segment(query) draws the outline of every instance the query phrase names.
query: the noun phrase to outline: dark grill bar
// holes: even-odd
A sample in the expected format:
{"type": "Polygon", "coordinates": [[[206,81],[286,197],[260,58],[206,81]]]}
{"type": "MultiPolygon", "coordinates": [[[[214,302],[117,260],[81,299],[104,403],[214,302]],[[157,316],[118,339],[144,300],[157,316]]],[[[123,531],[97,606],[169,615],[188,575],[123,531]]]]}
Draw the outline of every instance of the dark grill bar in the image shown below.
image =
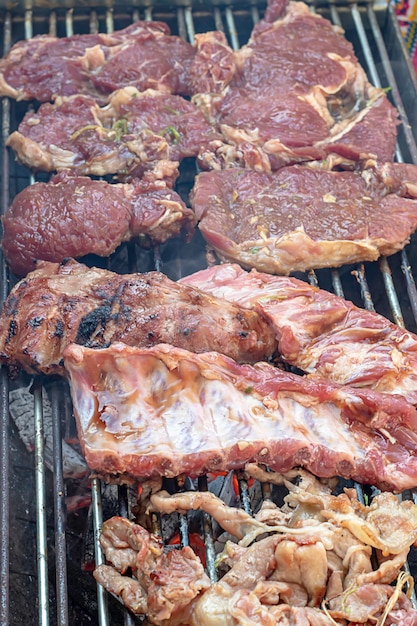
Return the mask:
{"type": "MultiPolygon", "coordinates": [[[[36,561],[31,572],[26,574],[26,584],[31,588],[33,601],[30,618],[42,625],[82,623],[74,620],[69,592],[68,561],[71,555],[65,498],[66,486],[63,476],[61,438],[65,436],[63,425],[68,419],[66,386],[55,382],[49,389],[52,403],[54,464],[52,481],[46,473],[44,459],[44,429],[41,398],[47,393],[44,380],[38,377],[32,383],[33,407],[36,435],[33,463],[36,488],[35,496],[28,488],[27,498],[36,500],[36,519],[26,521],[36,524],[36,561]]],[[[111,31],[138,19],[169,21],[172,31],[193,42],[196,33],[214,29],[224,30],[234,50],[245,42],[252,26],[258,22],[264,9],[263,2],[243,6],[237,2],[224,7],[172,6],[165,3],[143,8],[116,5],[113,9],[98,7],[88,10],[83,6],[64,10],[59,8],[49,11],[35,7],[28,9],[0,10],[3,53],[18,39],[41,33],[72,35],[81,32],[111,31]]],[[[416,131],[417,127],[415,104],[417,96],[417,83],[403,45],[393,11],[385,6],[370,3],[318,2],[311,8],[344,28],[371,80],[378,87],[389,88],[392,100],[399,112],[402,124],[397,147],[397,160],[417,163],[416,131]]],[[[369,310],[375,310],[387,316],[400,326],[417,331],[417,291],[415,283],[417,256],[416,239],[405,250],[389,259],[336,270],[319,270],[304,277],[312,283],[349,299],[369,310]]],[[[15,555],[10,555],[10,541],[14,528],[15,504],[9,485],[15,468],[10,454],[9,383],[7,372],[1,368],[0,380],[0,625],[14,624],[11,606],[19,592],[12,587],[15,555]]],[[[6,139],[21,114],[22,106],[3,98],[2,103],[2,132],[1,197],[2,213],[6,210],[12,196],[25,185],[33,181],[27,172],[17,166],[5,147],[6,139]]],[[[95,559],[97,566],[104,561],[98,540],[103,518],[103,486],[98,478],[92,477],[91,485],[95,559]]],[[[212,582],[217,579],[213,536],[210,516],[202,514],[202,524],[207,556],[207,570],[212,582]]],[[[101,586],[97,585],[95,595],[96,612],[92,622],[104,626],[113,623],[109,608],[109,599],[101,586]]],[[[163,250],[156,249],[150,253],[152,266],[163,271],[167,263],[174,265],[177,278],[186,273],[183,257],[164,259],[163,250]]],[[[241,507],[251,514],[251,501],[248,483],[238,474],[241,507]]],[[[5,262],[1,257],[0,304],[6,299],[9,288],[9,277],[5,262]]],[[[119,514],[129,515],[129,496],[127,488],[119,488],[119,514]]],[[[179,530],[181,545],[189,545],[189,531],[186,516],[179,516],[179,530]]],[[[134,246],[128,245],[129,267],[141,271],[141,263],[134,246]]],[[[126,610],[123,620],[126,626],[138,623],[126,610]]],[[[203,491],[208,489],[206,476],[198,479],[198,488],[203,491]]],[[[153,516],[154,532],[163,532],[157,516],[153,516]]],[[[262,485],[263,498],[270,497],[270,485],[262,485]]],[[[361,499],[361,485],[356,485],[361,499]]],[[[417,493],[410,496],[417,502],[417,493]]]]}

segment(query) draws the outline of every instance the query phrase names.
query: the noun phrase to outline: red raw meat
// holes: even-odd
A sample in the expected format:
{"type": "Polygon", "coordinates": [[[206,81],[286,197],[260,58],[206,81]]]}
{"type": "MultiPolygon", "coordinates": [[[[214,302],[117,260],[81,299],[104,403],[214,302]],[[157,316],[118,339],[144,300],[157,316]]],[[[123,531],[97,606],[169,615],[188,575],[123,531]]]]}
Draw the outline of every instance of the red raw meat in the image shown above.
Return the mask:
{"type": "Polygon", "coordinates": [[[171,237],[175,237],[185,228],[190,235],[194,230],[195,218],[193,212],[187,208],[177,193],[163,181],[151,181],[136,179],[131,183],[112,184],[80,176],[71,176],[63,170],[47,183],[34,183],[17,194],[3,217],[3,231],[2,248],[11,269],[18,276],[23,276],[34,269],[38,260],[60,262],[69,257],[79,257],[89,254],[108,256],[123,242],[141,236],[149,242],[162,243],[171,237]]]}

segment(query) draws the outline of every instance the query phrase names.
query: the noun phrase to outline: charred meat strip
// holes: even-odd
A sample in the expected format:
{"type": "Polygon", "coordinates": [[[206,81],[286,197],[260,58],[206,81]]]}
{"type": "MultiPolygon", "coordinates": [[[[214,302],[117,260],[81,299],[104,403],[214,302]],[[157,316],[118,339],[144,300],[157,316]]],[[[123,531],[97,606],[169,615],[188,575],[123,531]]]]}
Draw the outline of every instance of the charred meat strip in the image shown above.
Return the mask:
{"type": "Polygon", "coordinates": [[[361,172],[330,171],[298,165],[288,166],[270,174],[239,168],[220,171],[203,172],[197,176],[190,200],[199,222],[199,227],[204,237],[223,260],[236,261],[245,267],[281,274],[314,268],[333,267],[358,261],[372,261],[383,255],[393,254],[404,247],[417,226],[417,166],[386,163],[367,168],[361,172]]]}
{"type": "Polygon", "coordinates": [[[397,113],[382,90],[375,89],[369,82],[354,53],[352,45],[345,39],[341,30],[319,15],[311,13],[306,3],[290,2],[274,2],[276,11],[266,13],[265,18],[256,25],[248,43],[236,53],[238,70],[221,94],[202,93],[196,96],[195,101],[220,128],[229,146],[203,155],[203,161],[212,167],[220,167],[237,164],[267,171],[281,167],[285,164],[330,159],[332,163],[349,164],[370,156],[383,160],[392,160],[395,150],[397,113]]]}
{"type": "Polygon", "coordinates": [[[0,361],[12,367],[21,367],[30,373],[63,374],[62,358],[65,347],[72,342],[99,348],[107,346],[114,341],[122,341],[130,345],[151,346],[161,342],[168,342],[195,351],[221,350],[239,361],[252,362],[273,355],[276,343],[273,331],[262,317],[254,312],[207,295],[196,289],[172,281],[163,274],[156,272],[141,274],[121,275],[99,268],[91,268],[72,260],[59,264],[41,261],[39,267],[13,288],[4,305],[0,320],[0,361]]]}
{"type": "Polygon", "coordinates": [[[50,171],[73,168],[77,173],[101,176],[109,174],[140,175],[143,170],[155,167],[161,160],[178,161],[186,157],[195,156],[213,141],[218,141],[220,136],[195,105],[181,97],[150,89],[142,93],[131,86],[112,93],[108,105],[101,106],[90,96],[77,95],[66,98],[57,98],[54,104],[45,103],[34,113],[27,113],[16,131],[9,136],[7,143],[16,153],[18,160],[34,170],[50,171]]]}
{"type": "Polygon", "coordinates": [[[245,272],[239,265],[223,264],[198,272],[181,280],[182,284],[197,285],[202,291],[255,310],[266,317],[275,331],[280,356],[284,361],[312,375],[322,377],[336,383],[363,388],[369,388],[386,393],[403,395],[410,403],[417,404],[417,336],[392,323],[382,315],[356,307],[353,303],[324,290],[319,289],[295,278],[274,276],[255,271],[245,272]]]}
{"type": "Polygon", "coordinates": [[[113,91],[124,86],[131,85],[142,91],[151,88],[170,93],[189,94],[187,71],[194,59],[195,49],[182,38],[170,35],[169,25],[159,22],[138,21],[125,29],[108,34],[100,33],[59,38],[43,35],[16,43],[0,62],[0,94],[20,100],[35,99],[42,102],[52,100],[57,96],[68,96],[76,94],[87,94],[102,100],[113,91]]]}
{"type": "Polygon", "coordinates": [[[266,363],[239,365],[229,358],[214,352],[199,355],[163,344],[147,349],[132,348],[119,343],[99,351],[74,345],[68,347],[64,354],[64,364],[68,374],[80,441],[87,464],[101,475],[122,475],[146,478],[159,475],[173,477],[183,474],[194,476],[210,471],[225,471],[243,467],[248,462],[260,462],[282,473],[300,465],[320,477],[339,476],[397,491],[417,486],[417,414],[415,408],[401,397],[345,387],[284,372],[266,363]]]}
{"type": "Polygon", "coordinates": [[[187,208],[179,196],[163,181],[152,181],[136,179],[130,184],[112,184],[80,176],[72,176],[63,170],[47,183],[35,183],[18,193],[3,217],[3,231],[2,248],[11,269],[18,276],[22,276],[35,269],[37,260],[60,262],[69,257],[80,257],[90,253],[107,257],[124,241],[140,237],[153,243],[162,243],[171,237],[177,236],[185,228],[190,235],[194,230],[195,218],[193,212],[187,208]]]}

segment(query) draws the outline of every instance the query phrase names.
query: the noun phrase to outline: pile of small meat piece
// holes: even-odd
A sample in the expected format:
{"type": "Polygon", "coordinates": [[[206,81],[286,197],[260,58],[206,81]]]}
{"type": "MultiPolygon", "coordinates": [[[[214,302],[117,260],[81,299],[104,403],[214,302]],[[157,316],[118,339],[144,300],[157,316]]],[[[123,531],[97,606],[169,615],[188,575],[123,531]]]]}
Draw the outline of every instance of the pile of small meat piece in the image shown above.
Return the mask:
{"type": "Polygon", "coordinates": [[[150,510],[165,514],[198,508],[209,513],[226,533],[227,542],[216,560],[223,574],[219,581],[211,584],[203,572],[200,561],[189,548],[164,550],[161,541],[133,522],[115,517],[104,522],[100,539],[107,563],[96,568],[94,576],[107,590],[120,596],[125,605],[135,614],[146,614],[149,622],[156,625],[227,626],[234,624],[262,623],[271,626],[287,624],[311,624],[323,626],[358,624],[369,626],[386,614],[388,624],[413,624],[416,619],[407,588],[408,577],[400,571],[416,535],[416,506],[410,502],[401,503],[391,494],[378,495],[369,507],[359,503],[353,489],[334,497],[327,485],[316,480],[309,473],[301,472],[301,480],[297,487],[284,475],[271,474],[271,481],[286,485],[289,492],[284,498],[284,505],[279,507],[271,501],[265,502],[253,518],[241,510],[227,506],[211,493],[187,492],[170,496],[164,491],[150,496],[150,510]],[[377,568],[372,567],[372,548],[376,551],[377,568]],[[133,577],[124,575],[129,568],[133,577]]]}

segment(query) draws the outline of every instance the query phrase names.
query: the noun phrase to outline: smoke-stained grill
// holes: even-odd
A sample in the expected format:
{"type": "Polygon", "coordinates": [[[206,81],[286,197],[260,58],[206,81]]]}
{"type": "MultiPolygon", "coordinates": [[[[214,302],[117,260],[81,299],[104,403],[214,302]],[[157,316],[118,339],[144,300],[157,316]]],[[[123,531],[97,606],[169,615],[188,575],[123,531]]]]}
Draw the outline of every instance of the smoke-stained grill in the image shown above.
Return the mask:
{"type": "MultiPolygon", "coordinates": [[[[103,588],[90,589],[87,601],[98,605],[83,617],[73,600],[75,594],[80,605],[83,581],[79,579],[74,593],[73,585],[74,567],[71,556],[76,531],[67,524],[64,498],[68,487],[63,480],[61,438],[71,436],[66,417],[69,411],[61,383],[54,382],[45,387],[43,379],[35,379],[32,387],[35,428],[35,470],[26,466],[15,430],[10,427],[8,398],[9,382],[6,371],[2,368],[0,382],[0,624],[12,624],[38,620],[40,624],[98,623],[102,626],[111,623],[134,623],[130,615],[124,615],[108,603],[103,588]],[[45,393],[50,394],[53,414],[54,464],[53,477],[45,473],[42,398],[45,393]],[[28,559],[23,562],[16,548],[20,541],[28,559]],[[31,550],[36,535],[36,553],[31,550]]],[[[234,49],[246,42],[254,23],[263,15],[264,3],[260,2],[206,6],[178,6],[155,2],[155,7],[114,5],[111,9],[94,2],[89,9],[67,2],[65,7],[28,6],[0,7],[2,51],[6,52],[15,41],[42,33],[64,35],[120,29],[139,19],[155,19],[168,22],[173,33],[193,42],[196,33],[214,29],[223,30],[234,49]]],[[[417,83],[403,45],[394,15],[386,6],[338,2],[320,3],[311,7],[343,27],[370,79],[376,86],[386,88],[392,101],[398,109],[402,123],[398,135],[397,160],[417,163],[416,135],[417,131],[417,83]]],[[[405,251],[376,263],[343,268],[337,271],[323,270],[303,276],[311,282],[352,300],[360,306],[382,313],[401,326],[417,331],[417,292],[414,281],[417,264],[416,240],[414,236],[405,251]]],[[[205,246],[198,236],[188,248],[169,243],[149,251],[143,251],[128,245],[106,262],[107,267],[125,271],[161,269],[173,280],[206,266],[205,246]]],[[[6,140],[28,109],[28,105],[2,100],[2,141],[1,200],[3,213],[17,192],[33,180],[27,170],[17,165],[5,146],[6,140]]],[[[103,559],[97,541],[102,515],[102,486],[97,479],[92,479],[92,506],[98,566],[103,559]]],[[[207,569],[212,580],[216,579],[210,519],[203,515],[203,528],[207,552],[207,569]]],[[[193,164],[185,163],[176,189],[186,198],[195,174],[193,164]]],[[[2,303],[6,298],[12,280],[2,259],[0,286],[2,303]]],[[[119,514],[126,515],[131,504],[128,489],[119,488],[119,514]]],[[[245,480],[239,480],[241,505],[249,512],[251,505],[248,485],[245,480]]],[[[186,516],[179,516],[180,543],[187,546],[189,539],[186,516]]],[[[203,476],[197,483],[201,490],[207,489],[207,481],[203,476]]],[[[19,385],[32,383],[25,378],[19,385]]],[[[268,495],[268,486],[263,486],[264,494],[268,495]]]]}

